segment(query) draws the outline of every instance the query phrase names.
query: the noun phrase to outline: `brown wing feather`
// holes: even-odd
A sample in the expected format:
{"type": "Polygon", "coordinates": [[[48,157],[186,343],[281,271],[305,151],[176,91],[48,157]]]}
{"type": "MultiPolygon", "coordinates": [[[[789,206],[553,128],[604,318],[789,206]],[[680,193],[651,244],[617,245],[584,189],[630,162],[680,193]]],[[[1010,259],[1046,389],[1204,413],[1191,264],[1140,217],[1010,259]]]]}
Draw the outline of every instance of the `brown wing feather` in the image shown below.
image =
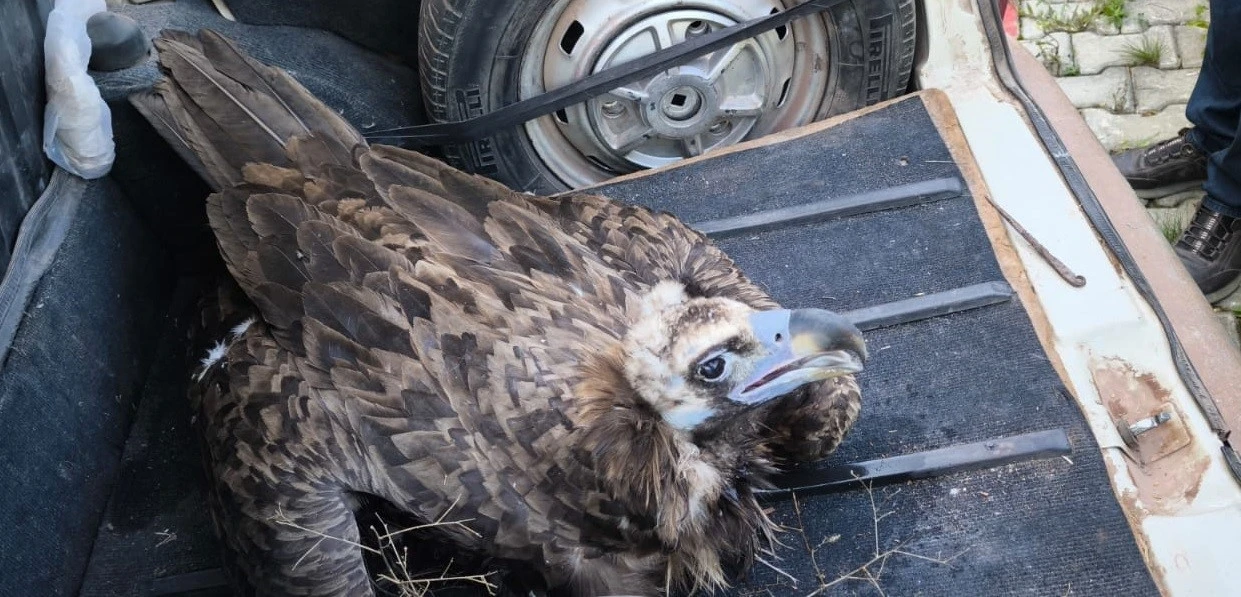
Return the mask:
{"type": "Polygon", "coordinates": [[[151,90],[139,92],[130,96],[129,101],[195,172],[216,191],[223,188],[231,181],[218,177],[217,173],[230,171],[233,167],[213,146],[200,142],[195,133],[195,126],[189,118],[190,108],[184,105],[180,96],[167,87],[171,84],[166,80],[160,80],[151,90]]]}
{"type": "Polygon", "coordinates": [[[508,199],[513,196],[513,192],[497,182],[481,177],[464,173],[428,156],[397,147],[377,145],[369,149],[366,155],[360,157],[363,167],[376,183],[381,192],[394,182],[412,188],[416,188],[443,197],[451,198],[460,206],[481,219],[487,215],[489,206],[495,201],[508,199]],[[368,164],[381,162],[389,169],[382,174],[368,164]]]}
{"type": "Polygon", "coordinates": [[[281,70],[264,65],[243,54],[228,40],[209,29],[196,35],[175,31],[166,31],[155,41],[161,67],[168,77],[156,85],[153,94],[137,94],[129,100],[156,125],[157,130],[181,154],[193,154],[190,162],[217,191],[243,181],[242,170],[248,163],[265,163],[289,167],[294,161],[285,150],[289,141],[298,136],[314,135],[327,164],[348,160],[350,150],[364,142],[360,134],[335,112],[323,104],[281,70]]]}
{"type": "Polygon", "coordinates": [[[215,481],[207,495],[219,534],[226,546],[225,555],[229,570],[242,575],[234,581],[259,594],[303,594],[310,595],[365,594],[370,588],[370,579],[356,545],[361,539],[348,503],[340,491],[315,491],[319,487],[365,486],[370,475],[350,429],[323,408],[325,393],[308,387],[285,352],[265,334],[261,324],[255,324],[226,352],[227,366],[212,366],[193,392],[207,470],[215,481]],[[315,434],[299,433],[296,441],[289,441],[282,430],[315,429],[315,434]],[[318,465],[327,459],[343,465],[329,469],[318,465]],[[278,418],[282,424],[273,427],[271,420],[278,418]]]}

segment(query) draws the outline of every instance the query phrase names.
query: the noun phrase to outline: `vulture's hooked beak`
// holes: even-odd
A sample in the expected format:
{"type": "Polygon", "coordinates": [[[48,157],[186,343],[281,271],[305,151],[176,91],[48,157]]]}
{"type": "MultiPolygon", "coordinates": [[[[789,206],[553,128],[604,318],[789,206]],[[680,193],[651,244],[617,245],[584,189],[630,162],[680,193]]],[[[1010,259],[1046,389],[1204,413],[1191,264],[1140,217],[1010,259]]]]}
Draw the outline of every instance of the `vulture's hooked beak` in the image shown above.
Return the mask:
{"type": "Polygon", "coordinates": [[[807,384],[861,371],[868,352],[859,329],[839,314],[820,309],[761,311],[750,316],[750,322],[754,333],[767,349],[768,355],[758,361],[749,377],[729,394],[729,398],[738,403],[757,405],[785,395],[807,384]]]}

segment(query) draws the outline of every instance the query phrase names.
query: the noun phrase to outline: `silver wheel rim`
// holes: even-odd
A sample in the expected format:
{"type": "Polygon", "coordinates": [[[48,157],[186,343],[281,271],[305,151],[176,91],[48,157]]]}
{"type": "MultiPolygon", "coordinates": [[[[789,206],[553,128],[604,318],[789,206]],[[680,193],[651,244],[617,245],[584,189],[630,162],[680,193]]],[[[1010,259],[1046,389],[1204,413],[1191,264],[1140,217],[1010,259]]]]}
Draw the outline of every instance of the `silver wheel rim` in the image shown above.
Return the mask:
{"type": "MultiPolygon", "coordinates": [[[[828,81],[826,28],[822,19],[808,18],[711,54],[526,124],[526,131],[539,158],[564,184],[577,189],[621,174],[662,165],[816,120],[822,110],[828,81]]],[[[525,99],[566,85],[588,75],[697,35],[785,9],[782,0],[556,0],[539,20],[521,61],[519,97],[525,99]]]]}

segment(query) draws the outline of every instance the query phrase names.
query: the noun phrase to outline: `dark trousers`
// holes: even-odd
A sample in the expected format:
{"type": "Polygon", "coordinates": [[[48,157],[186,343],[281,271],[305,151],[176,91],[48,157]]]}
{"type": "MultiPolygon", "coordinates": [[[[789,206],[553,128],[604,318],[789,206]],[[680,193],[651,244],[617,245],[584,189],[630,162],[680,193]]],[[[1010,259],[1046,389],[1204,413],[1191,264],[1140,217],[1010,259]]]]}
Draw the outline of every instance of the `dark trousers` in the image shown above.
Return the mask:
{"type": "Polygon", "coordinates": [[[1207,194],[1204,204],[1211,209],[1233,217],[1241,217],[1241,0],[1210,0],[1210,24],[1207,36],[1205,57],[1197,82],[1187,106],[1186,116],[1195,126],[1190,140],[1208,156],[1207,179],[1204,188],[1207,194]]]}

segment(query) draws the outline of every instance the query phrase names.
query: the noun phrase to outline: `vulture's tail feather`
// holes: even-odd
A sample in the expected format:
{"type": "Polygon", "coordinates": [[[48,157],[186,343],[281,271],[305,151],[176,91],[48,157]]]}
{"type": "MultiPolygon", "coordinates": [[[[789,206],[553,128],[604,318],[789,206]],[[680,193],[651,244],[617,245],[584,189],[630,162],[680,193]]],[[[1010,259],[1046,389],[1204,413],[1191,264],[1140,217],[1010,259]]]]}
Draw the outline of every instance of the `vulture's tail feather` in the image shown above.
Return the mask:
{"type": "Polygon", "coordinates": [[[254,304],[273,337],[296,355],[307,349],[303,337],[308,295],[324,294],[329,303],[355,309],[338,295],[327,296],[320,286],[345,279],[358,283],[368,274],[389,269],[382,264],[397,263],[405,272],[414,270],[408,259],[425,240],[442,252],[486,264],[502,253],[490,238],[484,222],[494,201],[527,201],[500,183],[465,173],[422,154],[390,146],[369,146],[357,130],[282,70],[250,58],[220,34],[207,30],[194,34],[166,30],[154,41],[164,78],[149,92],[130,99],[173,147],[216,189],[204,206],[228,271],[254,304]]]}
{"type": "Polygon", "coordinates": [[[130,101],[187,162],[218,191],[242,182],[242,168],[248,163],[266,163],[282,166],[294,166],[287,147],[294,138],[314,136],[323,152],[339,163],[350,163],[354,147],[366,145],[362,136],[336,112],[322,103],[284,71],[263,64],[243,53],[230,41],[212,30],[203,30],[196,35],[167,29],[155,41],[161,69],[166,76],[149,91],[131,96],[130,101]]]}

